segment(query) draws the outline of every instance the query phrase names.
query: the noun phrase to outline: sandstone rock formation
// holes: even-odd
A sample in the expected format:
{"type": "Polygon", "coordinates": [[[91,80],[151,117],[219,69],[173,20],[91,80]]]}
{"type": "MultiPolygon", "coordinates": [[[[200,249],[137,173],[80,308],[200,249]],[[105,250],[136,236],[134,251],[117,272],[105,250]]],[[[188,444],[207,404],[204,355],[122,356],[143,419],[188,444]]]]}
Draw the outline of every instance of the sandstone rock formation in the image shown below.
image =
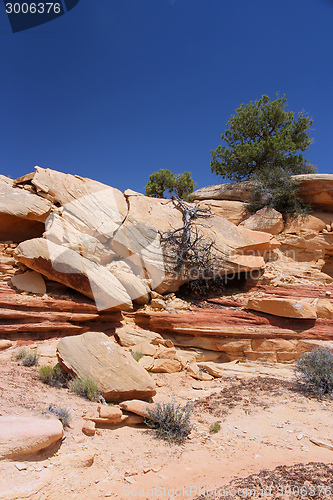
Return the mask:
{"type": "Polygon", "coordinates": [[[237,225],[245,219],[249,215],[246,211],[246,207],[245,203],[240,201],[222,200],[208,199],[210,200],[206,200],[200,201],[200,206],[204,208],[210,207],[211,211],[216,215],[220,216],[233,223],[237,225]]]}
{"type": "Polygon", "coordinates": [[[73,250],[62,247],[45,239],[40,238],[26,241],[21,243],[15,250],[15,255],[22,263],[46,276],[74,289],[95,300],[97,306],[99,310],[108,309],[118,309],[127,310],[132,307],[132,301],[126,290],[117,278],[106,268],[97,264],[82,256],[73,250]]]}
{"type": "Polygon", "coordinates": [[[15,458],[34,454],[38,451],[48,447],[62,438],[63,434],[63,427],[61,422],[56,418],[16,417],[18,416],[0,416],[0,458],[15,458]]]}
{"type": "Polygon", "coordinates": [[[219,200],[242,201],[247,201],[249,196],[252,184],[250,181],[243,181],[245,182],[233,183],[229,183],[213,185],[204,187],[197,190],[193,192],[193,198],[196,200],[219,200]]]}
{"type": "Polygon", "coordinates": [[[26,239],[41,236],[44,230],[44,223],[51,210],[52,203],[38,196],[23,189],[20,189],[14,185],[12,180],[1,176],[0,181],[0,241],[10,240],[16,242],[24,241],[26,239]]]}
{"type": "MultiPolygon", "coordinates": [[[[101,330],[110,334],[114,333],[115,329],[121,325],[122,316],[120,312],[99,311],[93,301],[65,287],[54,282],[47,282],[48,295],[40,296],[18,292],[3,281],[0,285],[0,338],[11,339],[33,340],[83,333],[89,330],[101,330]]],[[[8,264],[10,276],[14,268],[8,264]]],[[[152,332],[151,336],[158,336],[152,332]]]]}
{"type": "Polygon", "coordinates": [[[151,377],[133,358],[130,353],[126,351],[110,339],[105,334],[97,332],[88,332],[81,335],[63,338],[59,341],[57,351],[59,362],[63,368],[81,378],[88,377],[92,377],[96,382],[102,395],[106,401],[120,401],[133,398],[142,399],[149,399],[156,393],[155,385],[151,377]]]}
{"type": "MultiPolygon", "coordinates": [[[[333,340],[332,321],[326,317],[319,317],[319,304],[323,302],[328,310],[332,304],[331,300],[319,298],[325,296],[326,289],[319,286],[304,286],[297,289],[298,298],[303,300],[305,307],[311,306],[313,313],[313,319],[290,318],[259,312],[247,311],[241,308],[224,308],[212,309],[208,307],[192,308],[192,312],[184,312],[177,314],[154,311],[136,311],[135,316],[136,322],[140,327],[160,333],[164,337],[172,340],[175,346],[205,349],[209,352],[215,351],[219,356],[214,360],[222,362],[238,359],[264,360],[274,362],[286,362],[294,360],[303,352],[312,350],[315,346],[322,345],[331,348],[333,340]]],[[[291,287],[287,288],[266,287],[260,286],[257,290],[276,301],[277,294],[280,299],[294,300],[295,289],[291,287]]]]}
{"type": "Polygon", "coordinates": [[[290,318],[317,319],[317,315],[316,308],[305,300],[286,299],[286,298],[259,297],[257,298],[250,298],[247,303],[247,308],[257,311],[279,316],[290,318]]]}
{"type": "Polygon", "coordinates": [[[311,204],[314,208],[332,212],[333,210],[333,174],[305,174],[293,176],[296,180],[300,181],[300,195],[304,202],[311,204]]]}
{"type": "Polygon", "coordinates": [[[19,290],[25,291],[42,295],[46,293],[46,287],[45,282],[41,275],[34,271],[31,271],[20,274],[14,275],[11,279],[12,284],[19,290]]]}
{"type": "MultiPolygon", "coordinates": [[[[333,174],[304,174],[291,176],[296,180],[300,182],[300,189],[299,193],[301,198],[304,202],[312,205],[312,207],[318,210],[333,211],[333,174]]],[[[193,196],[195,200],[228,200],[247,201],[250,193],[252,183],[249,181],[243,181],[245,182],[220,184],[203,187],[193,192],[193,196]]]]}
{"type": "Polygon", "coordinates": [[[269,233],[275,235],[281,233],[284,227],[284,223],[282,214],[274,209],[266,207],[260,210],[259,210],[253,215],[249,217],[244,221],[240,223],[240,226],[243,226],[248,229],[269,233]]]}
{"type": "MultiPolygon", "coordinates": [[[[43,238],[23,242],[15,252],[16,258],[27,266],[49,278],[69,286],[94,299],[100,309],[129,309],[133,301],[140,305],[149,302],[149,289],[164,293],[177,290],[181,284],[193,278],[187,275],[181,276],[173,271],[174,264],[171,256],[161,242],[161,234],[183,227],[183,216],[172,201],[149,198],[129,190],[124,193],[95,181],[35,166],[36,171],[18,179],[12,184],[2,181],[5,190],[11,189],[40,201],[43,209],[40,218],[45,221],[47,214],[46,229],[43,238]]],[[[213,242],[212,253],[218,260],[221,274],[226,274],[264,268],[264,263],[255,234],[248,234],[220,216],[213,215],[209,218],[200,220],[200,232],[205,240],[213,242]]]]}

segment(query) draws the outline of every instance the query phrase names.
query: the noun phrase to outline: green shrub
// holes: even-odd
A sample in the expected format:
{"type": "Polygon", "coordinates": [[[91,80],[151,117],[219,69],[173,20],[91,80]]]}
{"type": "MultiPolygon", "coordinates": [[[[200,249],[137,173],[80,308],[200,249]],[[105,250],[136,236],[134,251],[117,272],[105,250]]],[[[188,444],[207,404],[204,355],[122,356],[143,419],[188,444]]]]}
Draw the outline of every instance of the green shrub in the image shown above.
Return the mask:
{"type": "Polygon", "coordinates": [[[134,351],[134,352],[132,351],[131,353],[133,358],[138,362],[144,355],[142,352],[134,351]]]}
{"type": "Polygon", "coordinates": [[[304,353],[295,363],[295,369],[297,382],[305,384],[305,387],[315,393],[321,395],[329,393],[329,394],[333,394],[333,352],[327,348],[321,347],[313,349],[310,353],[304,353]]]}
{"type": "Polygon", "coordinates": [[[15,359],[22,362],[21,363],[25,366],[33,366],[37,365],[39,357],[39,355],[36,350],[29,350],[23,347],[13,354],[14,359],[15,359]]]}
{"type": "Polygon", "coordinates": [[[13,354],[14,359],[18,360],[22,360],[27,354],[27,349],[25,348],[20,348],[18,351],[13,354]]]}
{"type": "Polygon", "coordinates": [[[183,406],[176,404],[174,400],[163,403],[157,403],[155,409],[148,409],[149,414],[149,418],[145,419],[145,423],[151,428],[155,430],[156,437],[164,439],[170,443],[173,442],[181,442],[190,434],[192,427],[190,420],[192,406],[188,405],[183,406]]]}
{"type": "Polygon", "coordinates": [[[254,177],[253,187],[251,189],[249,199],[246,206],[248,212],[253,213],[265,207],[273,208],[286,216],[287,214],[292,217],[300,215],[307,216],[311,211],[310,206],[303,203],[298,195],[299,191],[300,183],[291,177],[289,173],[283,169],[278,167],[273,170],[269,168],[264,169],[254,177]]]}
{"type": "Polygon", "coordinates": [[[53,414],[62,422],[63,426],[64,427],[68,426],[70,422],[71,418],[70,410],[68,408],[64,407],[56,407],[51,403],[48,408],[43,412],[49,414],[53,414]]]}
{"type": "Polygon", "coordinates": [[[22,365],[30,367],[32,366],[36,366],[38,363],[39,355],[36,350],[28,352],[27,353],[22,359],[22,365]]]}
{"type": "Polygon", "coordinates": [[[66,381],[66,377],[63,373],[59,364],[54,366],[48,365],[43,365],[39,367],[38,373],[41,380],[46,384],[56,387],[60,387],[64,385],[66,381]]]}
{"type": "Polygon", "coordinates": [[[68,386],[69,390],[88,399],[92,401],[99,401],[99,393],[98,386],[94,379],[88,376],[89,377],[79,378],[77,377],[69,381],[68,386]]]}
{"type": "Polygon", "coordinates": [[[215,422],[215,423],[210,425],[209,429],[209,433],[212,434],[219,432],[221,428],[221,426],[219,422],[215,422]]]}

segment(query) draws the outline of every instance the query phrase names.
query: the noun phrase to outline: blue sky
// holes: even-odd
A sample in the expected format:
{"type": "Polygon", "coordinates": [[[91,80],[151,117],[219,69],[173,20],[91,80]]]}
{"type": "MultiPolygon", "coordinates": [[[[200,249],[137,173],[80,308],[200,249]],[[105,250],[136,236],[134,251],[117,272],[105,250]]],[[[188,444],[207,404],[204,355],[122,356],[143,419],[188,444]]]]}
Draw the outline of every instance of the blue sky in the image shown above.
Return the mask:
{"type": "Polygon", "coordinates": [[[333,147],[333,0],[80,0],[79,4],[67,14],[39,27],[12,34],[4,5],[0,3],[0,62],[1,66],[0,93],[0,173],[17,177],[32,171],[35,165],[93,178],[123,190],[130,188],[143,193],[150,173],[165,167],[178,174],[188,169],[199,187],[218,183],[222,180],[210,171],[210,151],[222,143],[220,136],[225,129],[227,120],[239,105],[260,98],[264,93],[275,99],[276,92],[285,93],[291,110],[305,112],[314,119],[311,134],[314,141],[305,156],[318,167],[319,173],[332,173],[333,147]]]}

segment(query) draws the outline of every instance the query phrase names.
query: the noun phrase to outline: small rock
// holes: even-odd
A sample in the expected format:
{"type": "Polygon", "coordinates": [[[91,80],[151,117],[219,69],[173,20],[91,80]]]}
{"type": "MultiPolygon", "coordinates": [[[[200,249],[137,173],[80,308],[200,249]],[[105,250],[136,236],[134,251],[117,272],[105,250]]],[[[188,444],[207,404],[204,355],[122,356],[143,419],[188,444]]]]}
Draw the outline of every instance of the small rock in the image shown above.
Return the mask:
{"type": "Polygon", "coordinates": [[[151,307],[157,309],[162,309],[160,310],[166,309],[166,304],[163,299],[156,298],[151,300],[150,305],[151,307]]]}
{"type": "Polygon", "coordinates": [[[142,424],[144,420],[144,417],[139,415],[134,414],[130,414],[127,416],[128,415],[123,415],[127,417],[125,421],[124,419],[124,423],[127,425],[135,425],[142,424]]]}
{"type": "Polygon", "coordinates": [[[116,406],[101,405],[98,407],[99,415],[102,418],[106,418],[112,420],[117,420],[122,417],[122,412],[120,408],[116,406]]]}
{"type": "Polygon", "coordinates": [[[205,388],[203,387],[201,382],[199,381],[197,382],[193,382],[192,387],[192,388],[196,390],[201,390],[205,388]]]}
{"type": "Polygon", "coordinates": [[[124,480],[129,483],[131,484],[135,484],[136,482],[136,480],[131,477],[124,477],[124,480]]]}
{"type": "Polygon", "coordinates": [[[96,431],[96,426],[95,422],[91,421],[92,420],[87,420],[84,424],[82,428],[82,432],[88,436],[94,436],[96,431]]]}
{"type": "Polygon", "coordinates": [[[333,445],[314,438],[309,438],[310,441],[314,444],[318,446],[326,448],[332,451],[333,451],[333,445]]]}
{"type": "Polygon", "coordinates": [[[27,470],[27,466],[25,464],[21,463],[15,463],[15,467],[20,471],[27,470]]]}
{"type": "Polygon", "coordinates": [[[153,409],[156,407],[155,403],[148,403],[138,400],[131,400],[127,401],[121,402],[119,406],[124,410],[134,413],[143,417],[149,418],[149,414],[148,409],[153,409]]]}
{"type": "Polygon", "coordinates": [[[154,364],[151,370],[154,373],[173,373],[181,371],[181,363],[178,361],[174,359],[155,359],[154,364]]]}

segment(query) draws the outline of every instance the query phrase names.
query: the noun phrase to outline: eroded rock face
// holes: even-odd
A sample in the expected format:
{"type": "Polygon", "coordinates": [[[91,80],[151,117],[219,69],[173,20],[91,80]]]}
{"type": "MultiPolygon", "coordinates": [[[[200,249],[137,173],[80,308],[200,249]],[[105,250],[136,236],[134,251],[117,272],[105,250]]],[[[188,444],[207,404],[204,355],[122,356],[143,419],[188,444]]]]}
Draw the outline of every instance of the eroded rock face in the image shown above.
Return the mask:
{"type": "Polygon", "coordinates": [[[129,310],[132,306],[132,302],[126,290],[116,277],[104,267],[97,264],[82,256],[73,250],[62,247],[44,239],[39,238],[23,242],[15,249],[15,256],[24,264],[47,277],[55,280],[78,291],[91,298],[94,299],[99,310],[108,309],[116,309],[129,310]]]}
{"type": "Polygon", "coordinates": [[[128,399],[141,399],[145,400],[150,398],[156,394],[155,384],[151,376],[147,373],[145,369],[138,364],[130,354],[110,339],[104,333],[96,332],[88,332],[81,335],[62,338],[58,344],[57,353],[60,364],[68,371],[73,373],[81,378],[91,376],[97,383],[102,396],[108,401],[122,401],[128,399]]]}
{"type": "Polygon", "coordinates": [[[193,195],[195,200],[208,200],[212,199],[217,200],[245,201],[248,199],[250,192],[252,184],[250,181],[244,181],[246,182],[220,184],[204,187],[194,191],[193,195]]]}
{"type": "Polygon", "coordinates": [[[10,183],[4,182],[0,180],[0,214],[5,214],[36,221],[44,222],[50,212],[52,206],[51,202],[27,191],[19,188],[10,183]]]}
{"type": "Polygon", "coordinates": [[[264,208],[259,210],[253,215],[248,218],[244,221],[239,224],[248,229],[269,233],[275,235],[279,234],[284,229],[284,223],[282,214],[272,208],[264,208]]]}
{"type": "Polygon", "coordinates": [[[14,458],[24,456],[31,455],[47,447],[61,439],[63,435],[63,427],[61,422],[56,418],[16,417],[18,416],[0,416],[0,458],[14,458]]]}
{"type": "Polygon", "coordinates": [[[309,203],[316,209],[328,211],[333,211],[333,174],[305,174],[293,176],[296,180],[300,181],[300,196],[305,203],[309,203]]]}
{"type": "Polygon", "coordinates": [[[312,285],[297,288],[289,287],[282,288],[260,286],[255,293],[264,294],[273,301],[279,299],[283,302],[301,302],[305,309],[311,311],[312,320],[300,317],[292,318],[241,309],[228,309],[192,308],[192,312],[184,312],[176,314],[171,314],[164,311],[139,311],[135,313],[136,323],[142,327],[156,331],[173,342],[175,346],[205,349],[207,353],[214,351],[219,355],[214,359],[223,362],[243,359],[258,360],[274,362],[289,362],[295,360],[305,351],[310,351],[317,346],[322,346],[331,348],[333,340],[333,329],[331,317],[333,300],[320,298],[329,295],[331,289],[312,285]]]}
{"type": "Polygon", "coordinates": [[[52,206],[51,202],[25,190],[14,186],[12,180],[1,176],[0,181],[0,240],[4,241],[9,240],[16,242],[20,242],[27,239],[41,236],[44,230],[44,224],[47,217],[50,212],[52,206]]]}
{"type": "MultiPolygon", "coordinates": [[[[176,208],[171,200],[157,199],[144,196],[138,193],[126,191],[125,195],[129,204],[129,211],[126,220],[113,239],[111,247],[114,252],[129,260],[134,268],[141,269],[143,264],[150,279],[152,289],[160,293],[172,292],[178,290],[179,286],[190,279],[167,271],[172,262],[160,242],[160,233],[165,233],[184,226],[181,212],[176,208]]],[[[212,252],[221,262],[221,272],[226,274],[265,267],[264,261],[260,255],[254,255],[258,248],[258,241],[250,235],[246,234],[232,223],[221,217],[214,215],[205,219],[200,219],[200,232],[206,241],[213,241],[212,252]]]]}
{"type": "Polygon", "coordinates": [[[243,221],[248,215],[245,208],[245,203],[240,201],[222,200],[216,200],[212,199],[210,200],[206,200],[200,201],[200,205],[204,208],[210,207],[211,210],[214,214],[222,217],[236,225],[243,221]]]}
{"type": "MultiPolygon", "coordinates": [[[[296,180],[300,181],[300,189],[299,193],[301,198],[304,202],[312,205],[312,207],[318,210],[333,211],[333,174],[304,174],[291,176],[296,180]]],[[[249,180],[244,182],[221,184],[204,187],[194,192],[194,200],[207,200],[211,199],[220,200],[231,200],[246,201],[248,200],[252,184],[249,180]]]]}

